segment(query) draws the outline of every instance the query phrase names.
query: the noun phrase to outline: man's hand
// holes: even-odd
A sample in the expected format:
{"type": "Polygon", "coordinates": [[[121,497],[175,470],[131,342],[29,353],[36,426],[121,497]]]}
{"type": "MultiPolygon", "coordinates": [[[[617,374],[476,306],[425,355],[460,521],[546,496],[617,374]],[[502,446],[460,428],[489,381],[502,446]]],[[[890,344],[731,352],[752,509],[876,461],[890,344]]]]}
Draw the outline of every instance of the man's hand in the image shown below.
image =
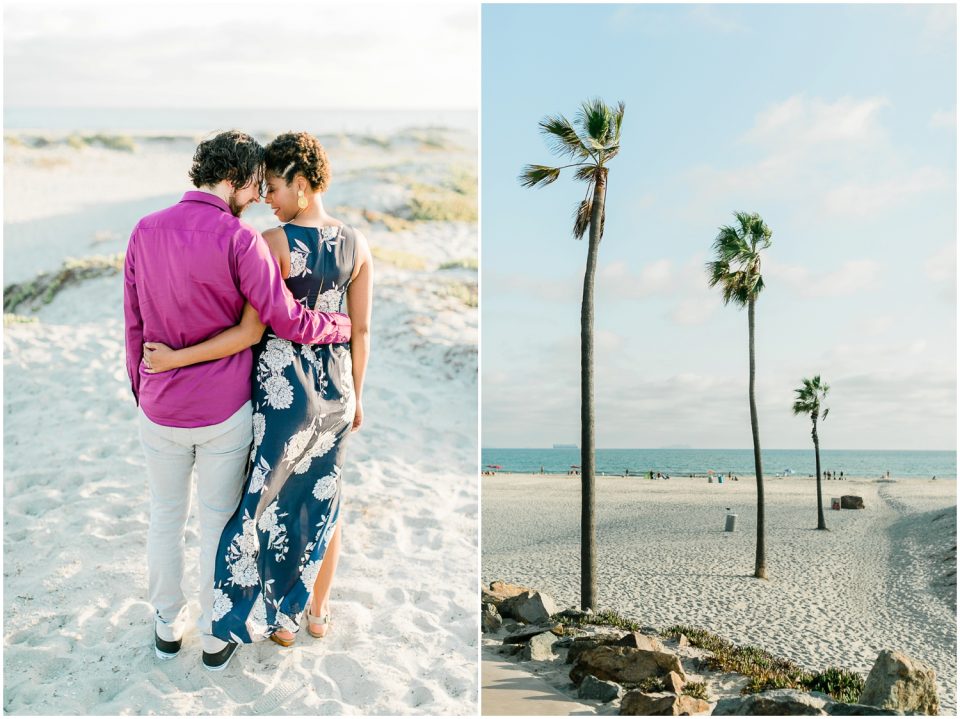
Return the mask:
{"type": "Polygon", "coordinates": [[[147,368],[147,373],[152,374],[163,372],[178,368],[180,365],[176,363],[176,351],[163,343],[151,342],[145,342],[143,345],[143,361],[147,368]]]}

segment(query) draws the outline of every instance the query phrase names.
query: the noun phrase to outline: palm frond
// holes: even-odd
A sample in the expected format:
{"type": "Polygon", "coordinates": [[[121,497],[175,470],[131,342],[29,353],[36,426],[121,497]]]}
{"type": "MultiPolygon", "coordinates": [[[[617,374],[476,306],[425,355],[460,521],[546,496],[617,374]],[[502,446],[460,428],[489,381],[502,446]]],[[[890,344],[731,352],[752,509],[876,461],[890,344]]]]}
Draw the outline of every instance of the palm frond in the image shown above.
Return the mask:
{"type": "Polygon", "coordinates": [[[592,182],[594,181],[598,173],[599,167],[594,164],[589,164],[581,167],[576,170],[574,175],[577,180],[592,182]]]}
{"type": "Polygon", "coordinates": [[[517,179],[523,187],[540,187],[548,185],[554,182],[559,178],[561,170],[558,168],[540,165],[526,165],[517,179]]]}
{"type": "Polygon", "coordinates": [[[542,133],[546,136],[547,142],[552,152],[562,157],[585,159],[591,157],[591,152],[568,119],[562,115],[548,116],[541,120],[539,124],[542,133]]]}
{"type": "Polygon", "coordinates": [[[582,103],[575,117],[575,122],[581,129],[586,137],[598,142],[602,145],[607,143],[612,130],[613,120],[611,109],[599,98],[593,98],[582,103]]]}
{"type": "Polygon", "coordinates": [[[622,124],[625,111],[625,104],[623,101],[619,101],[613,119],[614,124],[613,141],[619,144],[621,135],[622,124]]]}
{"type": "Polygon", "coordinates": [[[574,221],[573,236],[580,241],[589,229],[589,225],[592,213],[592,191],[579,205],[574,214],[574,221]]]}

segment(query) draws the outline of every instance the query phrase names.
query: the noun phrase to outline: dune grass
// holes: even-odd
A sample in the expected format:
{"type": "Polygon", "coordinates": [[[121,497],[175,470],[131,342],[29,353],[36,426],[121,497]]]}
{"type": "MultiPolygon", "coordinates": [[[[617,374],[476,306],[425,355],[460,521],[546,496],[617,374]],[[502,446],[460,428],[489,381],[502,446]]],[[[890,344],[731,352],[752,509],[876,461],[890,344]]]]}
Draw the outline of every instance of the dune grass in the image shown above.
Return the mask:
{"type": "Polygon", "coordinates": [[[427,269],[427,261],[422,257],[412,253],[380,246],[371,246],[371,253],[375,259],[385,262],[401,269],[420,271],[427,269]]]}
{"type": "Polygon", "coordinates": [[[124,252],[113,255],[88,257],[83,259],[67,259],[58,271],[42,273],[30,280],[9,285],[4,288],[4,313],[14,313],[18,308],[36,309],[51,302],[60,291],[89,279],[117,274],[123,270],[124,252]]]}

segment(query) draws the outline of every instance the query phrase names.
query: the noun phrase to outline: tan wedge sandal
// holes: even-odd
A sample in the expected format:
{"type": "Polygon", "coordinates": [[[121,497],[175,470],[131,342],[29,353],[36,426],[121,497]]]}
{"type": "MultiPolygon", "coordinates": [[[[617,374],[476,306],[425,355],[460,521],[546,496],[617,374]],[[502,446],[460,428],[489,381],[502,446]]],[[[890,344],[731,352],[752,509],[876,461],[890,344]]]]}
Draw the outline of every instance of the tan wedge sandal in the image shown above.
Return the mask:
{"type": "Polygon", "coordinates": [[[331,622],[331,616],[329,610],[321,616],[312,615],[309,605],[305,611],[305,615],[307,619],[307,630],[310,635],[315,638],[320,639],[325,637],[327,630],[331,622]],[[315,632],[313,626],[324,627],[323,633],[315,632]]]}

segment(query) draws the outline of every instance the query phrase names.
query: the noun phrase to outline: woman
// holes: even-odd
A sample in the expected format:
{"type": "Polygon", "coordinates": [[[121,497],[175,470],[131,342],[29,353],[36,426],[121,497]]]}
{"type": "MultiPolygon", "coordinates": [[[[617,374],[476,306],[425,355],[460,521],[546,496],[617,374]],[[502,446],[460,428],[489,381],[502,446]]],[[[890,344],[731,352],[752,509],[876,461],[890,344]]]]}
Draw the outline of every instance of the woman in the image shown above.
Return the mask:
{"type": "Polygon", "coordinates": [[[330,621],[329,596],[340,548],[340,486],[347,434],[360,428],[363,418],[361,395],[370,346],[369,329],[372,299],[372,260],[365,236],[326,213],[321,198],[329,183],[330,171],[325,151],[314,136],[304,132],[282,134],[265,148],[266,199],[283,225],[263,233],[292,294],[305,306],[324,311],[340,311],[345,295],[352,326],[352,341],[347,345],[299,345],[276,337],[261,323],[256,311],[247,304],[240,324],[200,344],[175,351],[160,343],[145,343],[144,358],[153,373],[228,356],[254,344],[254,439],[251,461],[242,502],[222,533],[218,551],[214,586],[213,635],[228,641],[246,643],[269,637],[282,646],[292,646],[304,612],[311,636],[324,637],[330,621]]]}

